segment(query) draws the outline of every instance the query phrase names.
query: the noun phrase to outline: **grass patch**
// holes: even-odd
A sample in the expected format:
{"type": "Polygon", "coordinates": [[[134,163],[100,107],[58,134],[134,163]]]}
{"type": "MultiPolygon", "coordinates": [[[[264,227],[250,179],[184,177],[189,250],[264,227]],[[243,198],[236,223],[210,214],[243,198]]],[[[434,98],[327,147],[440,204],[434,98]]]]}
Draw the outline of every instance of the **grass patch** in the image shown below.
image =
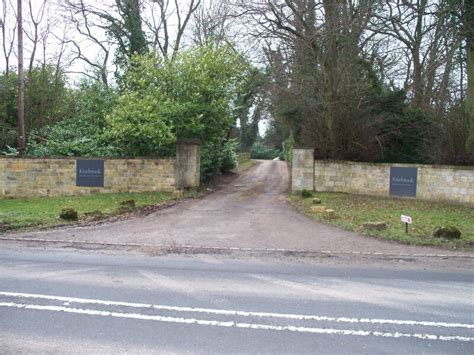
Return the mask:
{"type": "Polygon", "coordinates": [[[234,172],[239,173],[246,171],[253,167],[254,165],[258,163],[258,162],[254,160],[248,159],[249,160],[245,160],[239,163],[237,167],[233,169],[234,172]]]}
{"type": "MultiPolygon", "coordinates": [[[[23,199],[0,199],[0,230],[14,229],[18,229],[36,226],[37,227],[46,227],[61,224],[65,224],[66,222],[58,219],[59,214],[63,208],[72,208],[78,212],[80,218],[84,218],[85,213],[96,211],[100,211],[104,215],[116,214],[121,202],[129,200],[135,200],[137,208],[151,205],[155,205],[166,201],[178,199],[176,195],[172,193],[162,192],[145,192],[143,193],[118,193],[81,196],[53,197],[43,197],[23,199]]],[[[184,197],[190,196],[194,192],[186,192],[184,197]]]]}
{"type": "Polygon", "coordinates": [[[292,203],[297,209],[312,218],[341,227],[344,229],[367,235],[414,245],[435,246],[453,250],[458,249],[474,251],[474,211],[472,207],[436,202],[432,202],[417,200],[398,199],[339,193],[313,193],[314,197],[321,199],[322,205],[335,210],[337,218],[330,220],[326,219],[323,214],[311,212],[312,198],[303,199],[300,194],[292,194],[292,203]],[[461,232],[461,239],[455,240],[449,240],[433,237],[432,233],[436,227],[451,225],[455,225],[461,232]],[[380,222],[385,222],[387,226],[386,230],[366,230],[361,226],[366,222],[380,222]],[[413,224],[409,226],[409,233],[405,234],[405,226],[400,220],[401,213],[413,217],[413,224]]]}
{"type": "Polygon", "coordinates": [[[256,159],[251,159],[251,153],[239,153],[238,156],[238,164],[236,168],[232,169],[232,172],[237,173],[241,173],[246,171],[250,169],[254,166],[259,163],[256,159]]]}

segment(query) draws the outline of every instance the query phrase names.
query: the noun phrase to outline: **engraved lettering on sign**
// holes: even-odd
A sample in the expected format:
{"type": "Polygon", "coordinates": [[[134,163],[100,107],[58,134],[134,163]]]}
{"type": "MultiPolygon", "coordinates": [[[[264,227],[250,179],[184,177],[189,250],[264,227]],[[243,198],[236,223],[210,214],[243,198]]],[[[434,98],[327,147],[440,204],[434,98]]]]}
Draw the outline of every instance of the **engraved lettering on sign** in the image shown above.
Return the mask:
{"type": "Polygon", "coordinates": [[[76,186],[95,187],[104,187],[104,160],[96,160],[78,159],[76,162],[76,186]]]}
{"type": "Polygon", "coordinates": [[[410,197],[416,197],[417,183],[417,168],[407,167],[390,167],[390,184],[389,188],[391,196],[410,197]]]}

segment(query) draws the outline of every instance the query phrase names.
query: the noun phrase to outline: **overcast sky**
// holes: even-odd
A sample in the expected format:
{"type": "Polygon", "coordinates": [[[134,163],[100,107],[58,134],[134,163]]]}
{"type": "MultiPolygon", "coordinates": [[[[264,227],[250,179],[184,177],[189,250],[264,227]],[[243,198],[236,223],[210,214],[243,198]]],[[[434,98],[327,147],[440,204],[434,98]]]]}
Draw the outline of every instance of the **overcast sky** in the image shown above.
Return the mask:
{"type": "MultiPolygon", "coordinates": [[[[34,33],[33,19],[38,23],[38,44],[35,54],[35,63],[42,63],[45,57],[48,63],[56,63],[59,53],[63,51],[61,61],[69,77],[78,78],[78,72],[88,71],[88,65],[83,61],[75,59],[77,50],[72,43],[61,46],[61,42],[73,40],[80,46],[81,51],[88,59],[95,61],[103,54],[98,46],[83,36],[79,34],[70,16],[63,0],[23,0],[24,34],[24,57],[25,67],[29,64],[33,46],[32,38],[34,33]],[[46,47],[46,53],[42,49],[46,47]]],[[[10,58],[10,66],[17,67],[17,34],[15,30],[16,20],[16,0],[1,0],[4,6],[0,7],[0,18],[4,19],[6,31],[6,47],[10,46],[12,38],[14,37],[14,44],[12,54],[10,58]]],[[[109,4],[114,2],[110,0],[104,1],[85,0],[86,4],[95,8],[106,8],[110,12],[109,4]]],[[[174,2],[170,3],[169,31],[174,32],[176,25],[176,17],[171,13],[175,11],[171,7],[174,2]]],[[[104,40],[106,39],[105,32],[99,28],[94,27],[94,35],[104,40]]],[[[5,70],[5,56],[2,48],[2,54],[0,58],[0,70],[5,70]]],[[[144,16],[151,17],[151,12],[149,7],[152,2],[147,2],[148,6],[144,10],[144,16]]],[[[98,21],[89,15],[88,20],[93,23],[98,21]]],[[[77,17],[77,21],[82,21],[82,17],[77,17]]],[[[182,5],[188,1],[180,1],[182,5]]]]}

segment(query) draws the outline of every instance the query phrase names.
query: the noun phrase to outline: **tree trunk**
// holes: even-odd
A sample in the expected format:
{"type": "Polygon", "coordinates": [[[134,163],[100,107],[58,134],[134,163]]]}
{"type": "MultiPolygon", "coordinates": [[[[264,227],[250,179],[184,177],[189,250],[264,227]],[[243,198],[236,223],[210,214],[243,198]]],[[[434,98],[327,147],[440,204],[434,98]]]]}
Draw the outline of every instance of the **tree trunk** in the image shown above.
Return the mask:
{"type": "Polygon", "coordinates": [[[474,27],[473,23],[474,13],[474,0],[465,0],[465,12],[464,25],[466,29],[467,55],[467,68],[468,84],[465,102],[465,110],[469,120],[469,136],[467,142],[467,151],[474,155],[474,27]]]}
{"type": "MultiPolygon", "coordinates": [[[[331,156],[336,150],[335,144],[334,125],[335,117],[333,109],[337,96],[337,67],[338,59],[337,36],[338,27],[337,12],[338,0],[324,0],[323,2],[325,14],[325,18],[327,50],[324,66],[326,89],[326,103],[327,107],[326,114],[326,125],[328,132],[329,150],[331,156]]],[[[335,158],[332,155],[331,158],[335,158]]]]}
{"type": "MultiPolygon", "coordinates": [[[[435,106],[436,112],[441,115],[446,107],[447,102],[449,97],[449,93],[448,89],[449,83],[453,69],[453,59],[459,49],[459,41],[456,41],[452,48],[447,51],[445,69],[443,73],[441,81],[439,85],[438,91],[435,98],[435,106]]],[[[462,79],[461,84],[462,86],[462,79]]],[[[427,94],[428,97],[428,91],[427,94]]]]}
{"type": "Polygon", "coordinates": [[[423,104],[423,91],[422,86],[423,88],[422,77],[422,66],[420,62],[420,57],[418,49],[412,50],[413,60],[413,106],[417,108],[422,108],[423,104]]]}
{"type": "Polygon", "coordinates": [[[467,142],[467,149],[469,153],[474,154],[474,45],[472,41],[468,44],[467,53],[467,66],[468,84],[465,102],[465,109],[468,116],[469,122],[469,136],[467,142]]]}
{"type": "Polygon", "coordinates": [[[418,5],[417,10],[417,19],[414,38],[413,46],[412,50],[413,70],[413,106],[417,108],[422,108],[424,99],[423,84],[423,66],[420,57],[420,51],[422,43],[423,33],[423,24],[426,10],[427,0],[421,0],[418,5]]]}

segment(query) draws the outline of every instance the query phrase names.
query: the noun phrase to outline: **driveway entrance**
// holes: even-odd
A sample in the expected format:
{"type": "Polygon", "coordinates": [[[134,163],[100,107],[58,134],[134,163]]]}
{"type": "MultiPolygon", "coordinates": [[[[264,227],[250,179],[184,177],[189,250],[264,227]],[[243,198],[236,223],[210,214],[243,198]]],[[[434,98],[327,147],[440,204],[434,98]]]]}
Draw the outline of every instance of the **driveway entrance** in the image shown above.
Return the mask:
{"type": "Polygon", "coordinates": [[[285,162],[277,161],[260,161],[257,165],[221,189],[201,199],[192,199],[144,217],[137,217],[122,221],[93,226],[72,227],[45,231],[15,233],[7,236],[65,240],[117,243],[130,243],[178,246],[183,245],[194,246],[238,248],[292,249],[315,251],[367,252],[388,253],[441,253],[436,249],[425,248],[396,244],[360,235],[314,221],[300,214],[293,209],[289,200],[289,170],[285,162]]]}

